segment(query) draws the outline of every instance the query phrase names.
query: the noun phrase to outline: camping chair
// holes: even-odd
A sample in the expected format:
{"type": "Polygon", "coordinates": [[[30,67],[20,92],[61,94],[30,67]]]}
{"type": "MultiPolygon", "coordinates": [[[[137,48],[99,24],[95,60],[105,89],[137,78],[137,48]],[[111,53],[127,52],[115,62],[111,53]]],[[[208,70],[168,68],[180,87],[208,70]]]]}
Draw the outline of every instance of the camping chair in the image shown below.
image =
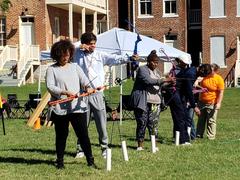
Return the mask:
{"type": "MultiPolygon", "coordinates": [[[[130,101],[131,95],[122,95],[122,118],[125,119],[129,119],[133,120],[135,119],[133,111],[133,109],[130,105],[130,101]]],[[[119,104],[116,110],[117,110],[118,113],[120,113],[120,102],[119,104]]]]}
{"type": "Polygon", "coordinates": [[[38,94],[29,94],[29,100],[25,103],[24,108],[25,106],[25,112],[28,112],[29,116],[30,116],[30,115],[33,111],[33,109],[36,109],[38,104],[41,100],[41,94],[37,93],[38,94]]]}
{"type": "Polygon", "coordinates": [[[24,110],[25,108],[19,104],[17,97],[17,95],[15,94],[8,94],[7,97],[7,101],[11,109],[11,118],[24,118],[25,116],[25,110],[24,110]]]}

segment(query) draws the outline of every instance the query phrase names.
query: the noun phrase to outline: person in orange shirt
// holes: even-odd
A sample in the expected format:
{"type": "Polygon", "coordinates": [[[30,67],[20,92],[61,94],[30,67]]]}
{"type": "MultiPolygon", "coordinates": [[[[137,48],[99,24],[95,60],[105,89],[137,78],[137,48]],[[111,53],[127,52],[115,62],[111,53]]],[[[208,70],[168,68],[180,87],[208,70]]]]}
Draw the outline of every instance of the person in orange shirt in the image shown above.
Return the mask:
{"type": "Polygon", "coordinates": [[[212,65],[208,64],[202,64],[204,70],[203,79],[201,83],[201,86],[208,89],[208,91],[200,93],[199,102],[199,106],[201,110],[201,113],[198,119],[197,128],[197,137],[199,138],[203,138],[203,136],[205,129],[205,125],[207,121],[207,137],[212,140],[215,139],[216,133],[216,123],[218,110],[220,109],[223,97],[224,89],[224,81],[222,77],[218,74],[216,73],[219,67],[219,66],[212,65]]]}

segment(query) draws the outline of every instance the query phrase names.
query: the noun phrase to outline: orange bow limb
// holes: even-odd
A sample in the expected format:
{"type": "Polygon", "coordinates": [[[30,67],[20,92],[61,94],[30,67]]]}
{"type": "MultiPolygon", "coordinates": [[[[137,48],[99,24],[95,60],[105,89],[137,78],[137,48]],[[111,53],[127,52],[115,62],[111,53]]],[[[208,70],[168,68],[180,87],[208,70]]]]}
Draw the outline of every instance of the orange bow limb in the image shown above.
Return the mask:
{"type": "Polygon", "coordinates": [[[63,103],[71,101],[76,98],[88,96],[97,92],[101,90],[107,89],[106,88],[106,86],[100,86],[102,87],[98,87],[95,89],[88,89],[87,92],[82,93],[78,95],[76,95],[70,96],[64,99],[54,100],[56,101],[51,101],[47,104],[50,106],[53,106],[54,105],[63,103]]]}

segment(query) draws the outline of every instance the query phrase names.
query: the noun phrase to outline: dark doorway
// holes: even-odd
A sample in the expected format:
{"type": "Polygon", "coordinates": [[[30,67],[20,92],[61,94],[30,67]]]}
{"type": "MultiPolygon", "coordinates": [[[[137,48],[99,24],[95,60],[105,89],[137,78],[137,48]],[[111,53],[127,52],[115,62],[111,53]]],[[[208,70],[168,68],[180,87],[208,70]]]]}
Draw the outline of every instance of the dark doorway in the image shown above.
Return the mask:
{"type": "Polygon", "coordinates": [[[191,54],[192,60],[192,65],[195,66],[199,66],[200,62],[200,52],[202,52],[202,29],[195,29],[191,30],[188,30],[188,53],[191,54]]]}
{"type": "Polygon", "coordinates": [[[202,17],[201,0],[188,0],[188,6],[187,10],[188,14],[188,20],[187,18],[188,26],[187,40],[188,46],[188,53],[190,53],[192,58],[192,65],[195,66],[199,66],[200,62],[200,54],[202,51],[202,17]]]}
{"type": "Polygon", "coordinates": [[[128,13],[128,0],[118,0],[118,8],[119,20],[118,18],[119,22],[119,27],[124,29],[128,29],[128,24],[126,20],[130,21],[128,15],[129,11],[128,13]]]}

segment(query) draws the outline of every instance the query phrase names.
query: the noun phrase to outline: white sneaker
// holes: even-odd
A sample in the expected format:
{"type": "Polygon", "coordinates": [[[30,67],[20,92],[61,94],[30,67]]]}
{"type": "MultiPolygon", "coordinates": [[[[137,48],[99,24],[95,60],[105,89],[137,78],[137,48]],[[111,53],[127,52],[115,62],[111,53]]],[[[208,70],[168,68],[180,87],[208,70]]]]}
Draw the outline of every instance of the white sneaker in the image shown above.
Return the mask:
{"type": "Polygon", "coordinates": [[[155,148],[156,152],[159,151],[159,148],[157,147],[155,148]]]}
{"type": "Polygon", "coordinates": [[[79,153],[78,151],[75,157],[76,158],[83,158],[84,156],[84,152],[83,151],[79,151],[79,153]]]}
{"type": "Polygon", "coordinates": [[[189,146],[193,145],[189,142],[186,142],[180,145],[184,146],[189,146]]]}
{"type": "Polygon", "coordinates": [[[143,151],[144,150],[143,147],[137,147],[137,149],[135,150],[139,151],[143,151]]]}
{"type": "Polygon", "coordinates": [[[105,160],[107,157],[107,149],[103,149],[102,152],[102,156],[105,160]]]}

